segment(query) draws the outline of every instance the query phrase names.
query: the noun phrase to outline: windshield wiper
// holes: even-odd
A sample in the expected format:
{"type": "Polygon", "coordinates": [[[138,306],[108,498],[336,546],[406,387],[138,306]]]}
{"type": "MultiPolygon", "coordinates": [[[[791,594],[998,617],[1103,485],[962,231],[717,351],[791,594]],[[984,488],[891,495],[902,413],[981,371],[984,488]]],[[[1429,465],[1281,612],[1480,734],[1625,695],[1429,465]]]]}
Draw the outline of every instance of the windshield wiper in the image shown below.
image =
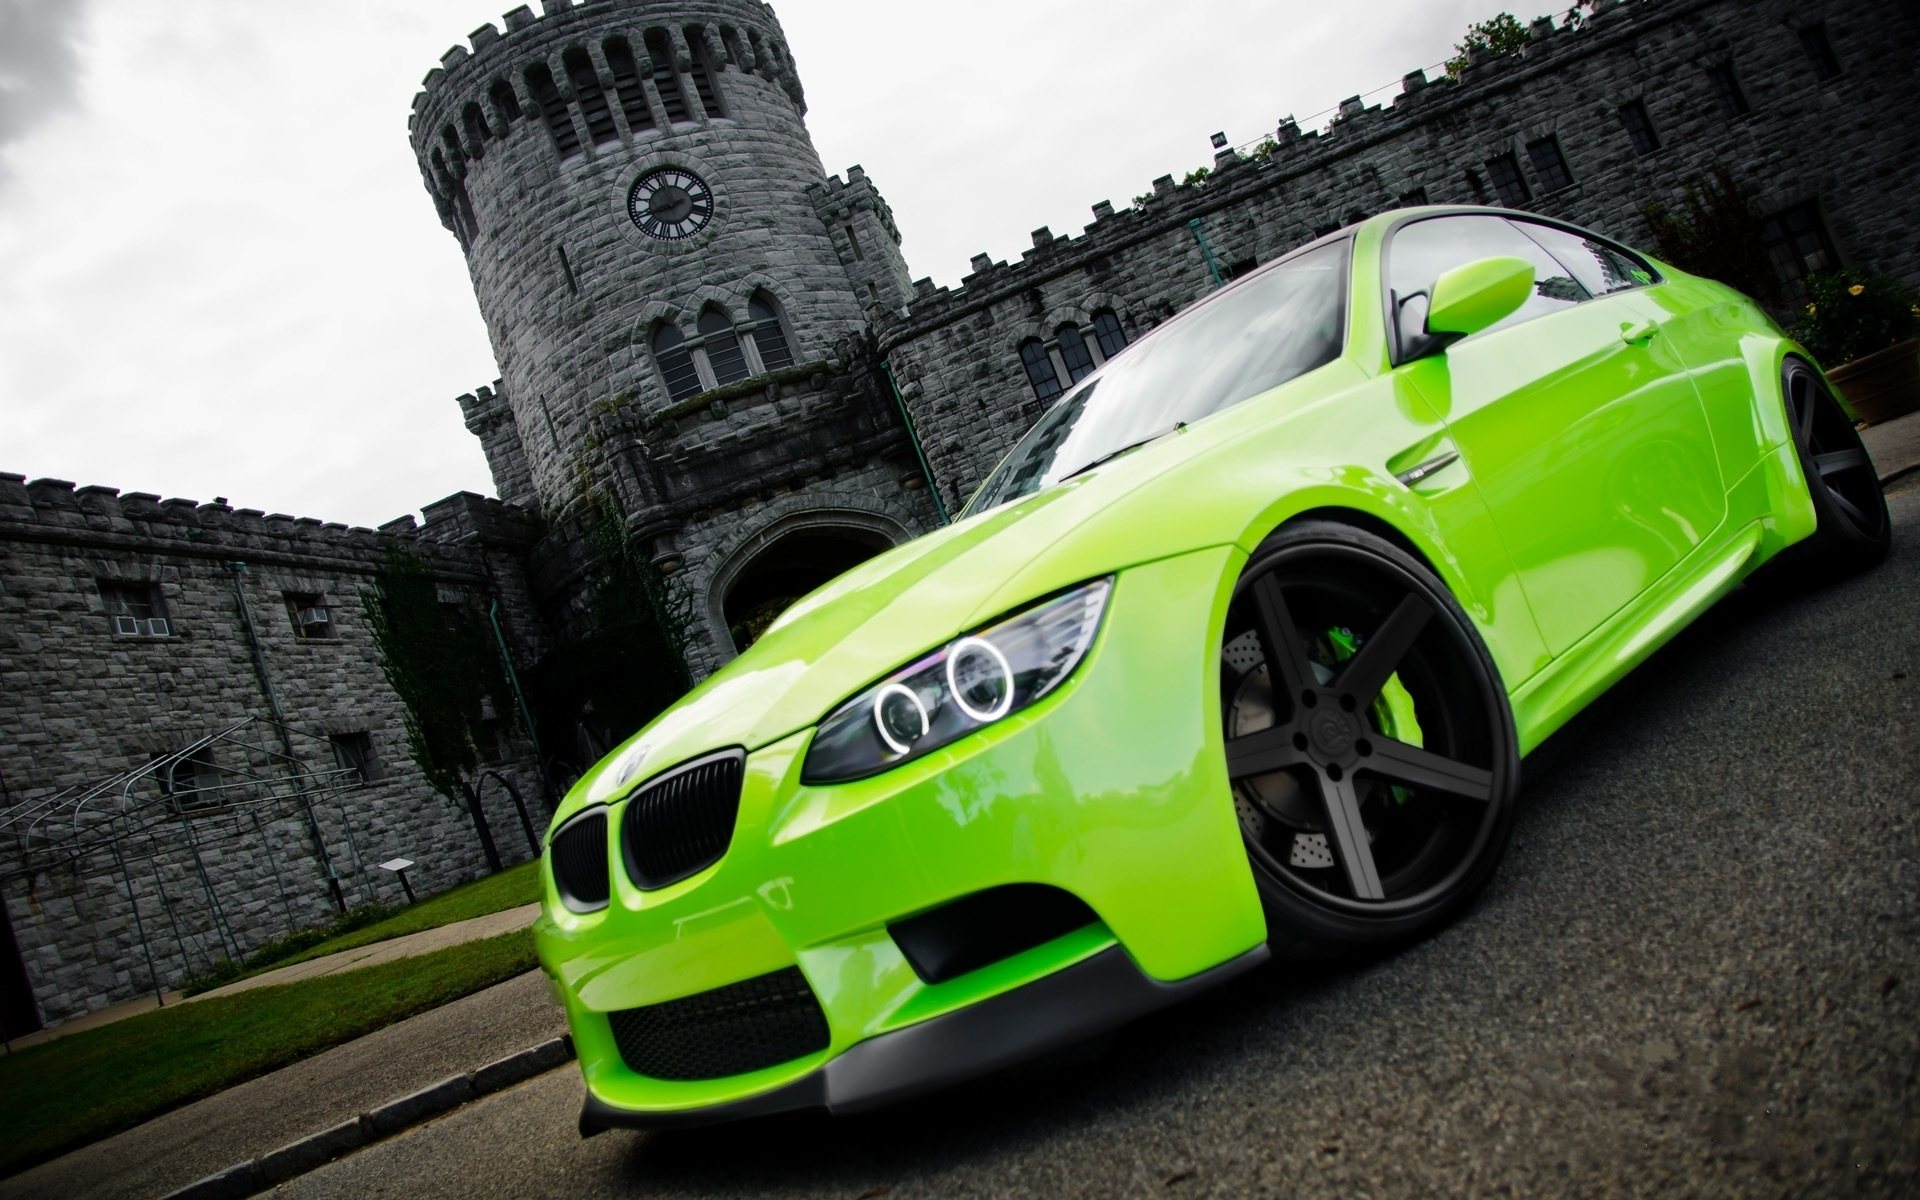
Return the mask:
{"type": "Polygon", "coordinates": [[[1186,422],[1181,421],[1102,455],[1062,476],[1060,482],[1064,482],[1169,435],[1186,429],[1186,422]]]}

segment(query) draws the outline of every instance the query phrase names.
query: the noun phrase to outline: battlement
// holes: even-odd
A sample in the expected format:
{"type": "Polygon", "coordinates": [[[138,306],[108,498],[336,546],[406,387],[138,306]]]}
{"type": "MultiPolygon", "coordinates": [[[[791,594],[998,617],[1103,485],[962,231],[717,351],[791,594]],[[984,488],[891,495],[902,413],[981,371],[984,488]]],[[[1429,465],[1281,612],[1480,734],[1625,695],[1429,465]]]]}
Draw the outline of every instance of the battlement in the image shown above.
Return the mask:
{"type": "Polygon", "coordinates": [[[808,187],[807,191],[822,221],[848,220],[854,212],[865,210],[873,212],[896,246],[902,239],[890,207],[859,164],[848,167],[845,180],[836,174],[808,187]]]}
{"type": "Polygon", "coordinates": [[[1328,111],[1325,127],[1305,129],[1291,115],[1278,121],[1272,134],[1238,147],[1219,145],[1210,169],[1192,182],[1178,184],[1170,174],[1161,176],[1126,210],[1104,200],[1092,205],[1093,221],[1078,235],[1056,235],[1044,227],[1033,232],[1033,246],[1012,262],[976,254],[958,287],[936,286],[930,278],[918,278],[905,315],[882,315],[877,322],[884,349],[1046,280],[1078,269],[1236,205],[1259,193],[1277,190],[1312,175],[1324,179],[1371,148],[1521,86],[1538,76],[1690,14],[1717,0],[1680,0],[1658,5],[1599,0],[1579,28],[1559,28],[1550,17],[1533,21],[1525,50],[1514,54],[1473,53],[1458,78],[1428,79],[1423,69],[1406,73],[1389,105],[1367,104],[1363,96],[1350,96],[1328,111]]]}
{"type": "MultiPolygon", "coordinates": [[[[397,543],[430,558],[446,558],[442,548],[468,539],[477,529],[508,538],[531,537],[530,516],[522,510],[472,493],[458,493],[424,508],[424,525],[405,515],[377,530],[229,505],[223,497],[207,503],[97,485],[77,486],[71,481],[0,472],[0,539],[79,543],[197,557],[324,564],[364,570],[384,562],[388,549],[397,543]]],[[[439,565],[455,573],[465,573],[459,560],[451,557],[439,565]]]]}
{"type": "Polygon", "coordinates": [[[482,157],[489,138],[504,137],[521,118],[544,120],[556,128],[556,141],[567,144],[565,129],[587,90],[596,104],[620,109],[627,98],[616,94],[623,85],[638,91],[664,71],[688,72],[700,67],[757,74],[780,85],[803,112],[803,93],[776,16],[762,0],[546,0],[539,15],[525,4],[503,15],[504,30],[490,23],[473,30],[466,43],[452,45],[424,78],[411,106],[408,131],[430,186],[444,190],[464,174],[464,162],[482,157]],[[624,37],[630,60],[609,61],[605,42],[624,37]],[[587,58],[568,61],[576,51],[587,58]],[[655,61],[663,51],[671,61],[655,61]]]}

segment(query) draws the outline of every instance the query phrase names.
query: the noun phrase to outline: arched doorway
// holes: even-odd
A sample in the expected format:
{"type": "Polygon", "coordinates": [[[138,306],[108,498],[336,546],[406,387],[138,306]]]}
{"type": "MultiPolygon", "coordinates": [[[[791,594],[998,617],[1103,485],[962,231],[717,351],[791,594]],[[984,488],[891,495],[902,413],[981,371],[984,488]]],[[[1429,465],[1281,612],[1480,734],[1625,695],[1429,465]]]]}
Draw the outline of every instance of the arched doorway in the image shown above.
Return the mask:
{"type": "Polygon", "coordinates": [[[720,620],[735,652],[746,650],[791,603],[847,570],[893,546],[898,539],[876,522],[851,523],[825,514],[802,514],[767,529],[750,541],[735,558],[741,564],[716,582],[720,620]]]}

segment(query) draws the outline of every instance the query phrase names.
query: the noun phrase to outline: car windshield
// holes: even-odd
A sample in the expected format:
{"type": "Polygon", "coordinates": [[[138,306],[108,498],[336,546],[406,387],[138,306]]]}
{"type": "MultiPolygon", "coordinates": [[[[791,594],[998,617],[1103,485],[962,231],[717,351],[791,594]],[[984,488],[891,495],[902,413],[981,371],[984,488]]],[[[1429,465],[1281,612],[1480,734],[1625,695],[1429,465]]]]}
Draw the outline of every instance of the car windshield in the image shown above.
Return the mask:
{"type": "Polygon", "coordinates": [[[1345,239],[1299,254],[1239,284],[1126,349],[1049,409],[987,478],[962,515],[972,515],[1038,491],[1126,451],[1270,389],[1337,358],[1343,344],[1348,243],[1345,239]]]}

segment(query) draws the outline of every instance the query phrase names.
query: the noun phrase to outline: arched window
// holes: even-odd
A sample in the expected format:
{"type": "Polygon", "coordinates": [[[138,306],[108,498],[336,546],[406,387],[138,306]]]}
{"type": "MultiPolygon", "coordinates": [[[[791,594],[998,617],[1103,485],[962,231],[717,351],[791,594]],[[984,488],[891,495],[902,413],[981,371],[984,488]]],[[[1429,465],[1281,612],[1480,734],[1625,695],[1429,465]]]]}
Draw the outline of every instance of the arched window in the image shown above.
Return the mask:
{"type": "Polygon", "coordinates": [[[739,339],[728,316],[716,307],[709,307],[702,312],[697,323],[707,358],[712,370],[716,386],[724,386],[746,378],[749,372],[739,339]]]}
{"type": "Polygon", "coordinates": [[[462,122],[472,153],[476,158],[483,155],[485,143],[492,136],[490,128],[485,124],[480,106],[474,102],[469,102],[462,108],[462,122]]]}
{"type": "Polygon", "coordinates": [[[559,95],[550,71],[544,64],[536,64],[526,69],[525,77],[531,97],[539,107],[558,155],[563,159],[579,153],[581,144],[568,107],[559,95]]]}
{"type": "Polygon", "coordinates": [[[695,395],[704,390],[704,385],[691,353],[679,329],[671,323],[661,322],[654,330],[651,341],[654,358],[667,387],[669,399],[676,402],[695,395]]]}
{"type": "Polygon", "coordinates": [[[777,304],[765,291],[756,291],[748,301],[749,324],[743,328],[757,353],[763,370],[774,371],[793,365],[793,356],[779,316],[777,304]]]}
{"type": "Polygon", "coordinates": [[[586,50],[580,47],[570,47],[563,53],[562,63],[574,92],[580,103],[592,141],[597,145],[613,142],[618,136],[611,110],[586,50]]]}
{"type": "Polygon", "coordinates": [[[1112,358],[1127,345],[1127,338],[1116,315],[1109,308],[1093,312],[1091,325],[1096,343],[1103,358],[1112,358]]]}
{"type": "Polygon", "coordinates": [[[612,74],[613,84],[630,131],[638,132],[654,128],[654,120],[629,42],[624,37],[613,37],[603,42],[603,51],[612,74]]]}
{"type": "Polygon", "coordinates": [[[688,26],[683,31],[690,50],[690,72],[696,93],[707,116],[712,118],[725,117],[709,53],[707,35],[701,26],[688,26]]]}
{"type": "Polygon", "coordinates": [[[1065,324],[1056,329],[1056,338],[1070,383],[1077,383],[1095,369],[1095,362],[1079,329],[1071,324],[1065,324]]]}
{"type": "Polygon", "coordinates": [[[668,123],[684,122],[692,118],[675,64],[675,58],[667,31],[656,28],[647,31],[644,37],[647,53],[653,64],[653,77],[668,123]]]}
{"type": "Polygon", "coordinates": [[[488,92],[496,112],[502,121],[509,125],[523,115],[517,97],[512,88],[505,80],[495,80],[488,92]]]}
{"type": "Polygon", "coordinates": [[[1037,398],[1043,402],[1049,402],[1061,394],[1063,389],[1051,357],[1044,343],[1039,338],[1032,338],[1020,344],[1019,352],[1029,380],[1037,398]]]}

